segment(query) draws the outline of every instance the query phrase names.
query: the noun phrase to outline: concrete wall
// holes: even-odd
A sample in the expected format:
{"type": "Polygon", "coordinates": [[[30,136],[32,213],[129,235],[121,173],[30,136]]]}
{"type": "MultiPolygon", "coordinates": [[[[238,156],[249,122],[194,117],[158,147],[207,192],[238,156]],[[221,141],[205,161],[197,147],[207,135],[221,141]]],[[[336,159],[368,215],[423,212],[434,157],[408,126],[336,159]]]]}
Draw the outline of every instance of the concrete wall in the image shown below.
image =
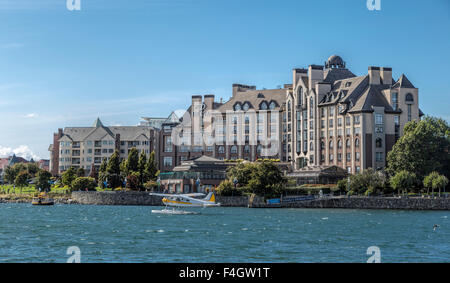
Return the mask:
{"type": "MultiPolygon", "coordinates": [[[[450,198],[433,199],[411,198],[363,197],[341,197],[308,201],[286,204],[275,206],[267,205],[262,197],[255,197],[250,205],[252,207],[258,207],[262,208],[273,207],[300,208],[332,208],[355,209],[392,209],[415,210],[450,210],[450,198]]],[[[151,196],[146,192],[72,192],[72,199],[73,203],[89,205],[132,205],[155,206],[162,206],[161,197],[151,196]]],[[[252,198],[245,196],[237,196],[229,197],[217,196],[216,201],[220,203],[224,207],[248,207],[252,198]]]]}

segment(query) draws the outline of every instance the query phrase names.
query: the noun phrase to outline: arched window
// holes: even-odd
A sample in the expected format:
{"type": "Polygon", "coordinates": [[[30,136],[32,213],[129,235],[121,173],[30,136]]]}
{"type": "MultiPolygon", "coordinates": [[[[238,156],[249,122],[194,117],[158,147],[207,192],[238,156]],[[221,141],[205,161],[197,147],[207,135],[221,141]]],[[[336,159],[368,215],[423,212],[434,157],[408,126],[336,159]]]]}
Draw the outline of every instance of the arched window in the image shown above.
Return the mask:
{"type": "Polygon", "coordinates": [[[383,142],[381,138],[377,138],[375,143],[377,148],[381,148],[383,146],[383,142]]]}
{"type": "Polygon", "coordinates": [[[235,145],[234,144],[231,148],[231,152],[232,154],[236,154],[237,152],[237,146],[235,145]]]}
{"type": "Polygon", "coordinates": [[[225,151],[224,146],[219,146],[218,151],[218,152],[222,154],[226,152],[225,151]]]}
{"type": "Polygon", "coordinates": [[[245,145],[244,148],[244,152],[246,153],[250,153],[250,146],[249,145],[245,145]]]}
{"type": "Polygon", "coordinates": [[[412,94],[410,93],[408,93],[405,98],[405,101],[408,102],[414,102],[414,99],[412,94]]]}
{"type": "Polygon", "coordinates": [[[276,103],[273,101],[272,101],[269,106],[269,109],[272,110],[276,108],[276,103]]]}
{"type": "Polygon", "coordinates": [[[266,102],[264,100],[260,105],[260,109],[263,110],[267,110],[268,108],[268,106],[266,102]]]}
{"type": "Polygon", "coordinates": [[[303,102],[302,103],[303,95],[303,88],[301,87],[299,87],[297,95],[297,101],[299,106],[301,106],[303,102]]]}
{"type": "Polygon", "coordinates": [[[338,148],[341,149],[342,147],[342,141],[340,140],[338,140],[338,148]]]}
{"type": "Polygon", "coordinates": [[[329,143],[329,149],[333,149],[333,143],[331,140],[329,143]]]}
{"type": "Polygon", "coordinates": [[[239,103],[235,104],[234,109],[236,111],[240,111],[241,109],[241,105],[242,104],[239,103]]]}
{"type": "Polygon", "coordinates": [[[359,148],[360,144],[360,142],[358,138],[355,140],[355,147],[359,148]]]}
{"type": "Polygon", "coordinates": [[[244,111],[248,111],[250,107],[249,105],[250,104],[246,102],[245,104],[244,102],[243,109],[244,111]]]}
{"type": "Polygon", "coordinates": [[[346,147],[349,148],[351,147],[350,141],[348,138],[346,141],[346,147]]]}

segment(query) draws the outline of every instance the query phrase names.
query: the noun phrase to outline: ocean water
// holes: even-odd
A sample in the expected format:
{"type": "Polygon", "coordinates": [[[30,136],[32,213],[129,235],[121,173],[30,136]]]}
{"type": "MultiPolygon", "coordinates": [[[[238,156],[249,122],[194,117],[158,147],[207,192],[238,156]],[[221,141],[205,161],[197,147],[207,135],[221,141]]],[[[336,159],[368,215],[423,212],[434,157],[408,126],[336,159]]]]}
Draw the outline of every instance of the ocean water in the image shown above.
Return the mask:
{"type": "Polygon", "coordinates": [[[161,209],[161,207],[58,205],[50,207],[34,207],[28,204],[0,204],[0,262],[66,262],[69,257],[67,249],[73,246],[80,248],[80,262],[240,262],[366,262],[371,255],[367,255],[367,249],[373,245],[381,250],[381,262],[450,262],[450,211],[350,210],[328,209],[274,209],[218,208],[198,209],[199,215],[158,215],[150,213],[152,209],[161,209]],[[434,231],[433,224],[441,225],[434,231]]]}

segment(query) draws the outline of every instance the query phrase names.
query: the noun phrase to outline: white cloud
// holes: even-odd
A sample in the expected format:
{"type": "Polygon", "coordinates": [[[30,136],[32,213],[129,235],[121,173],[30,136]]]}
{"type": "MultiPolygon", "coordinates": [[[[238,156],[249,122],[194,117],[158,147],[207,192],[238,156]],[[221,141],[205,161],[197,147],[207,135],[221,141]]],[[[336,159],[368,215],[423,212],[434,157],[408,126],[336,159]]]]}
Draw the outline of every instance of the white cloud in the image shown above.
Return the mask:
{"type": "Polygon", "coordinates": [[[13,155],[14,154],[19,157],[25,158],[25,159],[29,160],[32,158],[36,161],[41,159],[40,157],[33,153],[33,152],[29,147],[25,145],[21,145],[18,147],[14,149],[9,147],[4,147],[0,145],[0,157],[8,157],[13,155]]]}
{"type": "Polygon", "coordinates": [[[38,116],[38,115],[34,113],[31,113],[24,116],[27,118],[34,118],[38,116]]]}

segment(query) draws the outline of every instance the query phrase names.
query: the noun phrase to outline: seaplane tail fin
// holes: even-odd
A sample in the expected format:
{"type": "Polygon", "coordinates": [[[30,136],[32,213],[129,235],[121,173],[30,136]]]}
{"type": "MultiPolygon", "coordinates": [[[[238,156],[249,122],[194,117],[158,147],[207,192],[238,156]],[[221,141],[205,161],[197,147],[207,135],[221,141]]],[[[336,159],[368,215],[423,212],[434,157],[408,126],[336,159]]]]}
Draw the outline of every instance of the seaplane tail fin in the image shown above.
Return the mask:
{"type": "Polygon", "coordinates": [[[210,192],[205,198],[204,200],[206,201],[215,202],[215,196],[213,192],[210,192]]]}

